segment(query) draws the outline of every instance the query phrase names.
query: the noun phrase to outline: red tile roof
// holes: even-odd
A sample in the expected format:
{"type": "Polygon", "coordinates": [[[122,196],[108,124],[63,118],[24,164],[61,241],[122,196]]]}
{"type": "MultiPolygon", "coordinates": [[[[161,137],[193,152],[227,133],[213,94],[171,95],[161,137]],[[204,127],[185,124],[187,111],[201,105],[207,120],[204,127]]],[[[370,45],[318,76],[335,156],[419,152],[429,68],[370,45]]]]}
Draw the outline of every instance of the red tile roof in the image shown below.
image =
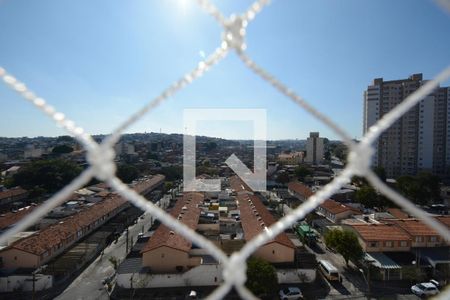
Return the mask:
{"type": "MultiPolygon", "coordinates": [[[[261,201],[256,195],[241,194],[237,196],[238,203],[238,207],[240,211],[241,224],[243,229],[246,241],[248,241],[263,231],[265,227],[269,227],[276,222],[274,218],[261,201]]],[[[277,242],[291,248],[296,248],[285,233],[281,233],[272,241],[267,243],[277,242]]]]}
{"type": "Polygon", "coordinates": [[[0,192],[0,201],[4,199],[9,199],[7,198],[15,197],[21,195],[26,195],[28,192],[24,189],[20,187],[18,187],[10,189],[0,192]]]}
{"type": "Polygon", "coordinates": [[[9,247],[6,249],[14,248],[37,255],[42,255],[42,254],[70,238],[77,239],[77,233],[79,230],[86,229],[89,225],[94,226],[94,222],[123,205],[128,201],[116,194],[110,194],[99,202],[86,208],[74,215],[63,219],[58,224],[54,224],[28,237],[19,240],[15,242],[9,247]]]}
{"type": "Polygon", "coordinates": [[[28,237],[19,240],[13,243],[10,247],[34,254],[40,255],[70,238],[75,238],[78,231],[83,229],[122,205],[128,202],[117,195],[112,195],[111,197],[86,208],[75,215],[63,219],[58,224],[54,224],[28,237]]]}
{"type": "Polygon", "coordinates": [[[394,224],[352,224],[351,226],[356,230],[363,240],[368,241],[407,241],[411,240],[411,236],[399,227],[394,224]]]}
{"type": "Polygon", "coordinates": [[[433,229],[419,220],[414,218],[410,218],[412,219],[390,220],[386,220],[387,222],[396,224],[405,231],[412,236],[435,236],[439,234],[433,229]]]}
{"type": "MultiPolygon", "coordinates": [[[[188,192],[190,193],[184,193],[182,198],[178,199],[175,205],[170,212],[170,215],[176,218],[181,217],[179,220],[191,229],[195,230],[198,224],[200,213],[200,209],[197,205],[203,203],[204,195],[200,193],[188,192]]],[[[192,248],[192,242],[178,233],[173,231],[165,225],[161,224],[142,250],[141,253],[147,252],[158,248],[164,246],[187,252],[192,248]]]]}
{"type": "Polygon", "coordinates": [[[340,213],[348,211],[352,211],[356,213],[361,213],[358,209],[354,208],[333,200],[326,200],[319,206],[324,209],[330,213],[335,215],[340,213]]]}
{"type": "Polygon", "coordinates": [[[445,225],[450,228],[450,216],[448,215],[444,216],[439,216],[435,217],[436,219],[445,225]]]}
{"type": "Polygon", "coordinates": [[[308,198],[312,195],[314,194],[311,189],[307,186],[299,182],[290,182],[288,185],[288,189],[304,197],[304,198],[308,198]]]}
{"type": "Polygon", "coordinates": [[[36,206],[37,205],[31,205],[33,206],[28,206],[24,208],[20,209],[15,212],[10,212],[0,215],[0,230],[2,230],[16,223],[25,216],[32,212],[36,206]]]}
{"type": "Polygon", "coordinates": [[[387,211],[388,212],[393,216],[396,218],[400,219],[404,219],[409,218],[409,215],[405,212],[402,210],[398,208],[388,208],[387,211]]]}
{"type": "Polygon", "coordinates": [[[140,193],[145,190],[150,188],[155,187],[163,181],[164,181],[165,177],[164,175],[158,174],[156,175],[154,175],[150,178],[146,180],[142,180],[137,182],[133,187],[134,190],[138,193],[140,193]]]}
{"type": "Polygon", "coordinates": [[[237,193],[245,191],[248,192],[252,193],[253,191],[250,187],[237,176],[232,176],[230,179],[230,184],[231,188],[237,192],[237,193]]]}

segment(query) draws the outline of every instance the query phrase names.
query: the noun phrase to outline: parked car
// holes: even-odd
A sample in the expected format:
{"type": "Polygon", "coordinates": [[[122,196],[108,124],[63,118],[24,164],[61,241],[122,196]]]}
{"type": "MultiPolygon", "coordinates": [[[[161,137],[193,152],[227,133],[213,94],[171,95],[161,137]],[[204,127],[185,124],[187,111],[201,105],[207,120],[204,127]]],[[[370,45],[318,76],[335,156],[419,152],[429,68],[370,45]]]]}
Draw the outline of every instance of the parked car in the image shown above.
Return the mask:
{"type": "Polygon", "coordinates": [[[432,280],[430,282],[426,282],[417,284],[411,287],[411,291],[416,295],[422,297],[435,295],[439,293],[438,284],[436,281],[432,280]]]}
{"type": "Polygon", "coordinates": [[[112,275],[107,276],[103,279],[101,283],[104,285],[111,283],[113,281],[115,274],[110,274],[112,275]]]}
{"type": "Polygon", "coordinates": [[[300,289],[296,287],[290,287],[280,290],[279,293],[280,299],[284,300],[291,299],[302,299],[303,297],[302,293],[300,289]]]}
{"type": "Polygon", "coordinates": [[[186,300],[198,299],[198,296],[196,291],[195,290],[191,290],[186,297],[186,300]]]}

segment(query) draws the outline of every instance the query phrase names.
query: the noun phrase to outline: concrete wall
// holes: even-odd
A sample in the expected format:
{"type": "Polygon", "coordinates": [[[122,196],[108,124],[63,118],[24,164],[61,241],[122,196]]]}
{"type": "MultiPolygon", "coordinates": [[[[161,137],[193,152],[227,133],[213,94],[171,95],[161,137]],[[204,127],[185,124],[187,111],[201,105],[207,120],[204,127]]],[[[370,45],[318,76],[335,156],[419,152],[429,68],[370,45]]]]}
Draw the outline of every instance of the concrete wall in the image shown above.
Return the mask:
{"type": "Polygon", "coordinates": [[[165,246],[143,253],[143,266],[147,266],[151,268],[152,272],[161,273],[173,273],[177,271],[176,267],[180,266],[183,267],[183,271],[196,266],[200,265],[201,261],[201,257],[190,257],[189,253],[171,248],[165,246]]]}
{"type": "MultiPolygon", "coordinates": [[[[26,291],[33,291],[33,277],[30,273],[30,275],[15,275],[7,277],[0,277],[0,292],[26,291]]],[[[38,291],[48,289],[53,286],[53,276],[49,275],[36,274],[35,279],[35,291],[38,291]]]]}
{"type": "Polygon", "coordinates": [[[200,265],[186,272],[182,273],[160,274],[149,274],[151,273],[144,274],[140,273],[130,274],[118,274],[116,283],[119,287],[126,288],[131,288],[131,279],[132,277],[133,288],[149,288],[168,287],[191,286],[214,286],[219,285],[223,281],[222,276],[222,267],[216,264],[212,264],[210,265],[200,265]]]}
{"type": "Polygon", "coordinates": [[[214,223],[210,224],[198,224],[197,226],[197,230],[202,231],[215,231],[219,232],[219,223],[214,223]]]}
{"type": "Polygon", "coordinates": [[[254,255],[267,261],[273,263],[289,262],[293,262],[294,260],[295,249],[286,246],[276,242],[274,242],[264,245],[257,250],[254,255]]]}
{"type": "Polygon", "coordinates": [[[12,248],[4,250],[0,253],[0,257],[2,260],[3,264],[2,268],[9,269],[20,268],[18,267],[25,268],[37,268],[40,264],[40,257],[31,253],[16,249],[12,248]]]}

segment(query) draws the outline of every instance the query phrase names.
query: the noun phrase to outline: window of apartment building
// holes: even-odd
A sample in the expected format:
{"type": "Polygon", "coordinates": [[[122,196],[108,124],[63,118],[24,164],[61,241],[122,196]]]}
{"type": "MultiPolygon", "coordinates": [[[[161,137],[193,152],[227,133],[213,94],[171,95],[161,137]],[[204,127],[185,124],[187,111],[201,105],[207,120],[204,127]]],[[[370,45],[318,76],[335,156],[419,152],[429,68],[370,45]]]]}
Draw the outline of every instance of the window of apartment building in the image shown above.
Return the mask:
{"type": "Polygon", "coordinates": [[[416,236],[415,239],[416,242],[422,242],[422,237],[420,236],[416,236]]]}
{"type": "Polygon", "coordinates": [[[435,236],[431,236],[429,239],[430,242],[437,242],[437,237],[435,236]]]}
{"type": "Polygon", "coordinates": [[[405,241],[401,241],[400,244],[401,247],[406,247],[407,246],[407,242],[405,241]]]}
{"type": "Polygon", "coordinates": [[[393,247],[393,242],[391,241],[386,241],[385,243],[385,247],[393,247]]]}
{"type": "Polygon", "coordinates": [[[376,247],[378,246],[378,242],[370,242],[369,245],[369,247],[373,247],[371,248],[376,247]]]}

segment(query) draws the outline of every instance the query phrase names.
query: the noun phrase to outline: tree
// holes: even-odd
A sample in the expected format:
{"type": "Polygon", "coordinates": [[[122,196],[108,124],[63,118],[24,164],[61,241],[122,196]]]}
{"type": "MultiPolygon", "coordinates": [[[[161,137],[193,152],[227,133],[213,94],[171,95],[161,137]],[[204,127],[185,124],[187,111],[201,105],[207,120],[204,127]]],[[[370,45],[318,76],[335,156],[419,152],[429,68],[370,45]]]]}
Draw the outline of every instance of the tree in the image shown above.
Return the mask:
{"type": "Polygon", "coordinates": [[[341,237],[340,242],[336,250],[341,254],[346,262],[348,267],[349,260],[357,261],[363,257],[363,250],[361,246],[355,233],[348,230],[344,230],[341,237]]]}
{"type": "Polygon", "coordinates": [[[357,261],[363,257],[363,250],[361,246],[355,233],[348,230],[344,230],[335,229],[328,231],[325,235],[325,242],[328,247],[333,249],[343,256],[347,266],[349,261],[350,260],[357,261]]]}
{"type": "Polygon", "coordinates": [[[255,295],[264,295],[270,294],[277,290],[278,285],[278,281],[275,268],[271,264],[266,261],[259,258],[252,257],[248,260],[247,265],[247,276],[246,287],[250,289],[255,295]]]}
{"type": "Polygon", "coordinates": [[[312,175],[312,172],[307,168],[303,166],[297,166],[295,169],[295,174],[299,180],[303,181],[306,176],[308,176],[312,175]]]}
{"type": "Polygon", "coordinates": [[[57,137],[56,142],[60,142],[73,143],[75,142],[74,138],[70,137],[72,136],[65,135],[63,136],[61,136],[57,137]]]}
{"type": "Polygon", "coordinates": [[[60,145],[55,147],[52,149],[52,153],[57,154],[65,154],[73,152],[75,150],[72,147],[64,144],[65,145],[60,145]]]}
{"type": "Polygon", "coordinates": [[[402,176],[397,179],[397,188],[403,195],[411,200],[415,203],[423,205],[435,202],[440,200],[440,196],[439,177],[432,175],[428,173],[423,172],[415,176],[402,176]]]}
{"type": "Polygon", "coordinates": [[[173,181],[181,179],[183,175],[183,168],[180,166],[169,166],[171,167],[166,167],[162,168],[161,173],[166,176],[166,180],[171,181],[173,181]]]}
{"type": "Polygon", "coordinates": [[[386,182],[387,177],[386,176],[386,172],[384,168],[382,167],[376,167],[374,168],[373,169],[374,173],[379,177],[381,181],[386,182]]]}
{"type": "Polygon", "coordinates": [[[122,164],[118,165],[116,174],[118,178],[122,180],[125,183],[130,183],[134,180],[139,177],[139,171],[135,166],[128,164],[122,164]]]}
{"type": "Polygon", "coordinates": [[[376,206],[380,206],[380,202],[378,198],[379,198],[377,193],[372,187],[368,185],[364,185],[358,190],[357,190],[355,195],[356,201],[360,203],[366,207],[372,208],[376,206]]]}
{"type": "Polygon", "coordinates": [[[27,189],[35,189],[39,188],[42,192],[54,192],[64,187],[80,174],[82,170],[78,165],[70,161],[59,159],[54,159],[50,160],[43,160],[35,161],[21,168],[18,173],[14,175],[10,183],[10,186],[21,186],[27,189]]]}
{"type": "Polygon", "coordinates": [[[285,184],[289,182],[290,180],[289,175],[286,173],[285,172],[278,174],[278,175],[276,179],[276,183],[277,182],[281,184],[285,184]]]}

